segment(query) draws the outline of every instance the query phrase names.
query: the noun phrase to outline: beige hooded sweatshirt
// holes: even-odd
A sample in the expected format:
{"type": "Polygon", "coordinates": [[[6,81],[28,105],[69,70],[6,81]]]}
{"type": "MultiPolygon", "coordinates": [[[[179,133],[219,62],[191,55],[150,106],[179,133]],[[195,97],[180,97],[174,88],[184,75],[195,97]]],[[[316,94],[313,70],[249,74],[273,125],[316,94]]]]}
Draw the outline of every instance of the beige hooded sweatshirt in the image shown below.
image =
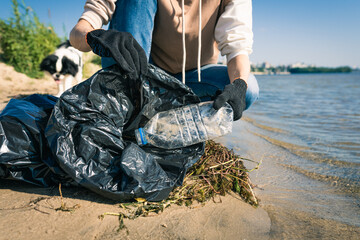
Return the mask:
{"type": "MultiPolygon", "coordinates": [[[[217,63],[218,59],[219,49],[223,57],[225,54],[228,62],[237,55],[244,54],[249,55],[252,51],[253,38],[252,27],[252,5],[251,0],[202,0],[201,16],[201,66],[213,63],[217,63]]],[[[197,62],[199,27],[199,0],[185,0],[184,9],[182,9],[181,0],[158,0],[158,8],[155,20],[152,43],[151,56],[155,64],[167,71],[173,73],[179,73],[182,69],[183,59],[182,36],[182,16],[183,10],[185,17],[185,31],[186,61],[185,70],[193,69],[197,67],[197,62]]],[[[115,4],[116,0],[87,0],[81,18],[89,22],[95,29],[107,24],[110,20],[115,10],[115,4]]]]}

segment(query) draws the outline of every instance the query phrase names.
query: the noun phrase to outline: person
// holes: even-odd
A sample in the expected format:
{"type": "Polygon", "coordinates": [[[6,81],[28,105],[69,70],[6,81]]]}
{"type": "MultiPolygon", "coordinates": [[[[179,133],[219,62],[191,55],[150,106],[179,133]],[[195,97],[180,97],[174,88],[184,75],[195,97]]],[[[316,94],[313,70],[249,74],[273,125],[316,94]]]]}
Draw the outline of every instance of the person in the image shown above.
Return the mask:
{"type": "Polygon", "coordinates": [[[70,33],[70,42],[76,48],[84,52],[92,50],[102,56],[102,67],[107,67],[116,63],[128,65],[129,60],[133,61],[132,65],[139,69],[142,56],[130,50],[130,60],[128,54],[120,52],[129,45],[129,36],[124,33],[130,33],[144,51],[146,60],[184,82],[200,97],[201,101],[214,100],[214,108],[218,109],[227,102],[234,108],[234,120],[240,119],[243,111],[249,108],[259,95],[259,88],[256,79],[250,72],[250,66],[249,55],[252,51],[253,38],[252,25],[252,0],[187,0],[184,4],[184,0],[87,0],[81,17],[70,33]],[[219,52],[227,57],[227,66],[217,64],[219,52]],[[108,31],[99,29],[110,22],[108,31]],[[102,47],[99,50],[99,42],[102,47]]]}

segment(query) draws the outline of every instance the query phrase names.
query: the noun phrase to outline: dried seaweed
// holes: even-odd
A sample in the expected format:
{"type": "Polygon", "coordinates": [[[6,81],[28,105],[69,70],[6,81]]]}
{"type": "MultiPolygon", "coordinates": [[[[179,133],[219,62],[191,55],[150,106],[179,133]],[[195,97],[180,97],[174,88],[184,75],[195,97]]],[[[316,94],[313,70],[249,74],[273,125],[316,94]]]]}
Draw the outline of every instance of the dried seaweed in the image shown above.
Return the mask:
{"type": "Polygon", "coordinates": [[[220,144],[211,140],[206,142],[205,151],[204,155],[201,158],[193,167],[189,169],[184,180],[183,186],[173,190],[168,199],[178,204],[190,205],[195,201],[203,203],[217,195],[224,196],[226,193],[233,192],[237,193],[244,201],[254,206],[258,206],[258,200],[253,191],[251,182],[248,173],[258,168],[260,163],[257,163],[256,167],[250,170],[246,169],[243,163],[243,160],[255,162],[249,159],[243,158],[237,155],[231,150],[220,144]]]}
{"type": "Polygon", "coordinates": [[[161,212],[172,204],[191,206],[195,202],[204,203],[218,195],[223,196],[230,192],[236,193],[246,202],[253,206],[258,206],[259,202],[253,191],[251,182],[248,173],[258,168],[260,164],[249,159],[243,158],[237,155],[231,150],[220,144],[211,140],[206,142],[205,153],[194,166],[189,169],[184,179],[183,185],[174,189],[166,200],[159,202],[147,202],[146,199],[138,198],[132,203],[124,203],[120,204],[121,212],[117,213],[106,212],[98,217],[102,219],[107,215],[119,216],[119,226],[118,230],[127,229],[124,223],[124,218],[130,219],[134,219],[138,217],[145,217],[153,213],[157,214],[161,212]],[[256,163],[256,167],[248,171],[243,164],[243,160],[256,163]]]}
{"type": "Polygon", "coordinates": [[[61,182],[59,185],[59,191],[61,203],[60,207],[55,209],[57,211],[62,211],[69,212],[73,213],[76,209],[80,208],[80,205],[78,204],[73,205],[75,206],[70,207],[66,206],[66,203],[64,203],[61,189],[61,182]]]}

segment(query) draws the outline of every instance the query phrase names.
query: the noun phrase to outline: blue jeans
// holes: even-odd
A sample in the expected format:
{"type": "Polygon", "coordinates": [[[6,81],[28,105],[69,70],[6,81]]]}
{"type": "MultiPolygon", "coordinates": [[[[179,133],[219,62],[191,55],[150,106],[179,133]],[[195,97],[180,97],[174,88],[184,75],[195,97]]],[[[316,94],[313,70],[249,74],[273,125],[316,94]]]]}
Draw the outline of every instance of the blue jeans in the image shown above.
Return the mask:
{"type": "MultiPolygon", "coordinates": [[[[152,38],[152,34],[154,26],[154,21],[157,9],[157,0],[118,0],[116,3],[116,8],[109,26],[109,29],[114,29],[119,31],[130,32],[133,36],[143,48],[151,63],[150,55],[152,38]]],[[[229,77],[227,71],[227,67],[223,65],[210,64],[201,67],[201,77],[202,81],[198,83],[197,70],[198,69],[186,71],[186,84],[200,97],[201,101],[209,101],[215,94],[218,89],[224,89],[225,85],[230,83],[229,77]]],[[[248,85],[246,96],[246,110],[255,102],[259,95],[259,89],[257,81],[254,75],[250,75],[247,83],[248,85]]],[[[104,68],[115,64],[115,61],[111,58],[102,58],[102,67],[104,68]]],[[[171,74],[178,79],[181,80],[182,74],[171,74]]]]}
{"type": "MultiPolygon", "coordinates": [[[[152,34],[154,26],[154,21],[157,10],[157,0],[118,0],[116,3],[116,8],[109,25],[109,29],[113,29],[124,32],[130,32],[144,50],[149,60],[152,40],[152,34]]],[[[115,64],[115,61],[111,58],[102,58],[102,67],[104,68],[115,64]]]]}
{"type": "MultiPolygon", "coordinates": [[[[197,69],[186,71],[185,76],[186,81],[186,85],[192,89],[196,95],[200,97],[201,101],[209,101],[215,94],[218,89],[224,90],[225,85],[230,84],[230,80],[228,75],[227,66],[223,65],[215,64],[210,64],[201,67],[201,82],[198,81],[198,73],[197,69]]],[[[259,87],[256,79],[254,75],[250,73],[247,83],[248,87],[246,93],[246,106],[245,110],[249,108],[259,97],[259,87]]],[[[174,75],[177,79],[182,80],[182,72],[174,75]]]]}

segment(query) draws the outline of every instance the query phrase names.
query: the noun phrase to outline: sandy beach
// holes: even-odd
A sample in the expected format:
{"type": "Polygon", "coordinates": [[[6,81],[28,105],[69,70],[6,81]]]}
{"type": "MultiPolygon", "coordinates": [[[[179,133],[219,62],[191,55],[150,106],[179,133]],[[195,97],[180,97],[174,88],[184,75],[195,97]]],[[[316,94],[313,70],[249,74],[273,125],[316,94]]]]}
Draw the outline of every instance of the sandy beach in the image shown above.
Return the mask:
{"type": "Polygon", "coordinates": [[[125,219],[126,230],[117,231],[119,225],[118,216],[105,216],[103,220],[98,217],[105,212],[118,213],[121,209],[116,202],[106,199],[84,189],[74,188],[63,188],[64,201],[68,207],[76,205],[80,206],[73,212],[56,211],[61,206],[61,202],[57,188],[51,189],[46,189],[35,187],[26,183],[3,180],[0,183],[0,230],[1,234],[0,239],[268,239],[270,230],[270,220],[266,212],[261,208],[256,209],[233,196],[222,197],[220,203],[209,202],[203,206],[199,205],[192,208],[174,205],[168,208],[163,212],[146,217],[142,217],[132,220],[125,219]]]}
{"type": "MultiPolygon", "coordinates": [[[[260,207],[255,208],[232,195],[216,198],[215,202],[210,201],[203,205],[194,205],[190,207],[173,205],[159,214],[154,214],[147,217],[140,217],[134,220],[124,219],[127,230],[117,231],[119,225],[118,216],[105,216],[103,220],[98,217],[106,212],[113,213],[118,213],[120,209],[119,203],[102,197],[83,188],[71,187],[62,187],[63,201],[68,207],[77,206],[73,212],[68,212],[56,210],[62,205],[58,188],[42,188],[23,182],[0,179],[0,239],[153,239],[357,239],[360,234],[360,228],[332,220],[322,218],[302,209],[297,206],[296,198],[300,195],[306,195],[305,191],[294,190],[285,192],[282,182],[306,181],[303,176],[297,175],[273,162],[280,157],[276,153],[282,152],[255,134],[249,122],[242,120],[235,126],[235,130],[231,135],[218,140],[241,155],[262,162],[260,169],[253,172],[251,178],[256,186],[255,191],[261,200],[260,207]]],[[[2,109],[11,98],[34,93],[46,93],[53,94],[57,93],[56,84],[48,78],[37,80],[16,72],[8,65],[0,62],[0,109],[2,109]]],[[[327,190],[325,186],[319,184],[319,189],[327,190]]],[[[91,66],[94,73],[99,67],[91,66]]],[[[290,157],[285,154],[281,154],[283,158],[290,157]]]]}
{"type": "MultiPolygon", "coordinates": [[[[166,208],[164,212],[147,217],[141,217],[134,220],[124,219],[127,230],[117,231],[119,225],[118,216],[107,216],[102,220],[98,217],[105,212],[118,213],[120,209],[119,204],[82,188],[62,188],[63,202],[68,206],[78,206],[74,212],[67,212],[55,210],[61,206],[60,194],[57,187],[53,188],[41,188],[24,182],[1,179],[0,184],[0,239],[240,239],[268,239],[270,231],[270,219],[267,213],[261,208],[254,208],[237,197],[230,195],[210,201],[204,205],[195,205],[190,208],[176,205],[166,208]]],[[[23,74],[17,72],[10,66],[0,62],[0,109],[4,108],[9,99],[35,93],[42,93],[55,94],[57,90],[56,84],[50,78],[38,79],[32,79],[23,74]]],[[[98,67],[93,65],[92,72],[98,71],[98,67]]]]}

